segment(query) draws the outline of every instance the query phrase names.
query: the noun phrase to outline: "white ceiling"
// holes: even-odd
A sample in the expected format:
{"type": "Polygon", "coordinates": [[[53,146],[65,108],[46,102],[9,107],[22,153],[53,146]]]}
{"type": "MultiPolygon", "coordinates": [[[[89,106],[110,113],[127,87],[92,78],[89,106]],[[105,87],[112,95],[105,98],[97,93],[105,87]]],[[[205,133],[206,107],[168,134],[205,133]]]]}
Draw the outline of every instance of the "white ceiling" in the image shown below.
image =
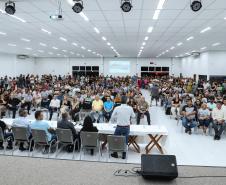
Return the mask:
{"type": "MultiPolygon", "coordinates": [[[[226,0],[202,0],[203,8],[198,12],[193,12],[190,8],[190,0],[166,0],[160,13],[158,20],[153,20],[154,13],[158,6],[159,0],[133,0],[133,8],[131,12],[127,13],[123,13],[120,8],[120,0],[83,0],[84,4],[84,8],[83,13],[90,19],[86,22],[82,17],[72,11],[71,6],[66,0],[62,0],[63,15],[64,21],[56,21],[50,20],[49,15],[56,13],[57,5],[55,0],[15,0],[16,4],[16,16],[26,20],[26,24],[16,19],[5,14],[0,13],[0,52],[8,53],[34,55],[41,57],[56,57],[60,56],[77,57],[78,55],[86,57],[99,57],[88,50],[89,49],[106,57],[110,57],[115,56],[117,52],[122,57],[137,57],[145,37],[149,35],[149,39],[139,57],[172,57],[185,55],[185,53],[193,51],[201,51],[200,48],[207,47],[202,51],[217,50],[226,50],[226,16],[226,0]],[[212,29],[202,34],[199,32],[206,27],[211,27],[212,29]],[[49,35],[40,30],[43,28],[53,33],[49,35]],[[100,30],[100,35],[93,30],[94,26],[100,30]],[[150,33],[146,32],[151,25],[154,30],[150,33]],[[191,36],[195,38],[187,42],[186,39],[191,36]],[[63,37],[67,39],[67,43],[58,38],[63,37]],[[29,39],[30,42],[21,41],[21,38],[29,39]],[[214,47],[212,44],[220,42],[220,45],[214,47]],[[180,47],[176,44],[180,42],[184,43],[180,47]],[[102,36],[106,37],[107,41],[102,40],[102,36]],[[73,42],[77,43],[78,47],[72,45],[73,42]],[[166,50],[170,51],[160,56],[160,54],[165,52],[166,50]],[[48,46],[41,46],[40,42],[45,44],[48,46]],[[7,44],[16,44],[16,46],[10,46],[7,44]],[[110,48],[112,45],[116,51],[114,51],[110,48]],[[82,45],[87,49],[81,49],[82,45]],[[172,45],[176,49],[171,50],[172,45]],[[111,46],[106,45],[109,41],[111,46]],[[1,32],[7,34],[2,36],[1,32]],[[54,45],[58,50],[53,49],[54,45]]],[[[4,4],[5,0],[0,0],[0,9],[4,10],[4,4]]]]}

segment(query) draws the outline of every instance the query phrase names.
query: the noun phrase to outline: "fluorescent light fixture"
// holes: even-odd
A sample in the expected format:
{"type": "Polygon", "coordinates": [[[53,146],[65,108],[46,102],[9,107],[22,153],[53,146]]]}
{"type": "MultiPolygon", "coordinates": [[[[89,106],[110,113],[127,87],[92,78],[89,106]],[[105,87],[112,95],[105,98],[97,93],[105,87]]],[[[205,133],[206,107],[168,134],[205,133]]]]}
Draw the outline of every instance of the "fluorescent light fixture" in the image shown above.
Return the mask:
{"type": "Polygon", "coordinates": [[[204,33],[212,29],[211,27],[208,27],[200,31],[200,33],[204,33]]]}
{"type": "Polygon", "coordinates": [[[203,50],[207,49],[207,47],[202,47],[201,50],[203,50]]]}
{"type": "Polygon", "coordinates": [[[219,45],[222,44],[218,42],[211,45],[214,46],[214,47],[219,45]]]}
{"type": "Polygon", "coordinates": [[[114,49],[113,45],[112,47],[111,45],[111,49],[114,49]]]}
{"type": "Polygon", "coordinates": [[[0,32],[0,35],[8,35],[4,32],[0,32]]]}
{"type": "Polygon", "coordinates": [[[146,41],[150,38],[147,36],[143,39],[146,41]]]}
{"type": "Polygon", "coordinates": [[[188,38],[185,40],[189,41],[195,38],[192,36],[188,38]]]}
{"type": "Polygon", "coordinates": [[[16,47],[16,44],[10,43],[8,43],[8,46],[16,47]]]}
{"type": "Polygon", "coordinates": [[[148,28],[147,32],[150,33],[153,31],[153,27],[152,26],[148,28]]]}
{"type": "Polygon", "coordinates": [[[108,42],[107,45],[110,46],[111,44],[112,43],[108,42]]]}
{"type": "Polygon", "coordinates": [[[86,51],[91,52],[93,51],[89,49],[86,51]]]}
{"type": "Polygon", "coordinates": [[[26,47],[28,48],[24,48],[27,50],[32,50],[32,48],[26,47]]]}
{"type": "Polygon", "coordinates": [[[21,40],[26,42],[30,42],[30,40],[25,38],[21,38],[21,40]]]}
{"type": "Polygon", "coordinates": [[[224,20],[226,20],[226,17],[224,17],[224,20]]]}
{"type": "Polygon", "coordinates": [[[53,49],[58,50],[58,48],[54,46],[53,48],[52,46],[53,49]]]}
{"type": "Polygon", "coordinates": [[[67,39],[63,37],[60,37],[59,39],[65,42],[67,42],[67,39]]]}
{"type": "Polygon", "coordinates": [[[40,43],[42,42],[38,43],[42,46],[46,47],[47,45],[44,43],[40,43]]]}
{"type": "Polygon", "coordinates": [[[160,12],[160,10],[155,10],[154,17],[153,15],[153,20],[157,20],[159,16],[160,12]]]}
{"type": "Polygon", "coordinates": [[[76,43],[72,43],[72,45],[77,46],[79,45],[76,43]]]}
{"type": "Polygon", "coordinates": [[[165,0],[159,0],[158,7],[157,5],[157,10],[161,10],[162,9],[165,2],[165,0]]]}
{"type": "Polygon", "coordinates": [[[81,46],[81,49],[85,50],[86,48],[83,46],[81,46]]]}
{"type": "Polygon", "coordinates": [[[53,34],[49,31],[43,28],[40,30],[43,31],[43,32],[49,34],[49,35],[53,34]]]}
{"type": "Polygon", "coordinates": [[[173,46],[169,49],[174,50],[176,48],[173,46]]]}
{"type": "Polygon", "coordinates": [[[185,53],[185,55],[190,55],[190,53],[185,53]]]}
{"type": "Polygon", "coordinates": [[[143,41],[142,46],[145,46],[146,44],[146,42],[144,42],[143,41]]]}
{"type": "Polygon", "coordinates": [[[107,40],[106,37],[105,38],[103,35],[102,40],[106,41],[107,40]]]}
{"type": "Polygon", "coordinates": [[[43,53],[45,52],[42,50],[37,50],[38,52],[43,53]]]}
{"type": "Polygon", "coordinates": [[[100,34],[100,32],[98,28],[94,27],[95,32],[98,34],[100,34]]]}
{"type": "Polygon", "coordinates": [[[143,51],[144,47],[142,45],[140,49],[142,49],[143,51]]]}
{"type": "Polygon", "coordinates": [[[78,14],[86,21],[89,21],[89,18],[82,12],[78,14]]]}
{"type": "Polygon", "coordinates": [[[180,46],[184,43],[180,42],[176,44],[178,45],[176,46],[180,46]]]}

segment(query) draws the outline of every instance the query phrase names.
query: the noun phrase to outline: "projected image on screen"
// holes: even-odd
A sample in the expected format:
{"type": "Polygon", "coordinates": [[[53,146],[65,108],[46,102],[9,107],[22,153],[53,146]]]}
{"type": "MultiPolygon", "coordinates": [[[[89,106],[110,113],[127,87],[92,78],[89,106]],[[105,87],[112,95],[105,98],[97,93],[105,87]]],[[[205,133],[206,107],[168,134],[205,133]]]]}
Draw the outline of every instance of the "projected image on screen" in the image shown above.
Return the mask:
{"type": "Polygon", "coordinates": [[[110,61],[109,68],[109,73],[116,74],[116,73],[125,74],[129,74],[130,72],[130,62],[128,61],[110,61]]]}

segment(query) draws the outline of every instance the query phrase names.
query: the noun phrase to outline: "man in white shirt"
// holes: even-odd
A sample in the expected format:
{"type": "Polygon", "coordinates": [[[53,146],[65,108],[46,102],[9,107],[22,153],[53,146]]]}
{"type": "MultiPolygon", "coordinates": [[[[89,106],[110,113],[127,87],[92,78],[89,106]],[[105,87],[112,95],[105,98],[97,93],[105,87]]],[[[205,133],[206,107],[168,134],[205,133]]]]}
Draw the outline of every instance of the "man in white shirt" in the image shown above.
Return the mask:
{"type": "MultiPolygon", "coordinates": [[[[19,112],[19,117],[14,120],[12,126],[15,127],[23,127],[27,128],[27,135],[29,138],[30,140],[32,136],[31,135],[30,123],[28,119],[27,118],[27,111],[24,109],[20,109],[19,112]]],[[[22,142],[20,142],[19,149],[19,150],[23,151],[27,149],[24,148],[24,143],[22,142]]]]}
{"type": "Polygon", "coordinates": [[[217,104],[216,108],[213,109],[212,114],[213,122],[213,126],[215,133],[214,140],[220,140],[221,135],[225,128],[226,112],[222,107],[222,102],[218,101],[217,104]]]}
{"type": "MultiPolygon", "coordinates": [[[[50,116],[49,120],[53,119],[52,118],[53,113],[58,111],[60,107],[60,100],[56,98],[58,97],[55,95],[54,96],[50,103],[49,108],[50,116]]],[[[58,115],[59,117],[59,112],[58,115]]]]}
{"type": "MultiPolygon", "coordinates": [[[[116,119],[117,125],[114,135],[122,135],[126,137],[126,145],[128,144],[128,140],[130,129],[131,118],[135,118],[135,114],[132,107],[128,106],[127,103],[127,98],[126,96],[122,96],[121,99],[121,105],[115,108],[112,114],[111,119],[112,120],[116,119]]],[[[117,152],[113,152],[115,153],[111,154],[112,157],[118,158],[118,156],[117,152]]],[[[125,159],[126,157],[126,152],[123,152],[122,158],[125,159]]]]}

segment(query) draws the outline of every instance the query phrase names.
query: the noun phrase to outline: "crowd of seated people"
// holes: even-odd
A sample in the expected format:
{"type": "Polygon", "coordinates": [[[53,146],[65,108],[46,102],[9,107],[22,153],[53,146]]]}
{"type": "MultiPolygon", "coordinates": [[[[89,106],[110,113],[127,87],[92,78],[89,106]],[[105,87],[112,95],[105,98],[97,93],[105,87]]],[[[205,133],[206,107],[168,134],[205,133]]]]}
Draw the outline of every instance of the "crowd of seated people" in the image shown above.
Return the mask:
{"type": "Polygon", "coordinates": [[[197,83],[192,79],[186,78],[167,78],[159,79],[156,83],[159,87],[159,96],[161,100],[161,105],[165,107],[166,114],[171,115],[176,119],[181,119],[184,128],[186,133],[191,134],[192,132],[192,128],[197,127],[203,130],[204,134],[207,134],[207,129],[213,128],[215,132],[214,139],[216,140],[220,140],[222,134],[225,129],[226,113],[226,82],[212,82],[201,80],[197,83]]]}
{"type": "MultiPolygon", "coordinates": [[[[136,124],[140,124],[140,119],[146,115],[148,124],[151,125],[149,109],[149,104],[147,103],[140,90],[137,77],[114,77],[110,76],[88,77],[83,76],[74,78],[69,75],[62,76],[44,75],[40,76],[30,75],[21,75],[18,77],[12,78],[6,76],[0,79],[0,114],[1,118],[7,117],[11,116],[14,120],[13,126],[21,126],[28,127],[28,130],[36,128],[45,130],[48,137],[49,142],[56,138],[48,131],[51,129],[48,124],[44,119],[44,112],[48,112],[48,120],[52,120],[55,113],[58,120],[62,119],[59,125],[62,128],[66,128],[71,129],[71,125],[68,121],[69,117],[74,122],[78,122],[81,118],[80,113],[84,111],[88,112],[93,122],[102,123],[111,121],[110,120],[114,109],[121,104],[121,96],[128,96],[128,105],[132,106],[136,114],[137,112],[136,124]],[[29,124],[28,123],[27,117],[30,113],[34,112],[35,121],[29,124]],[[17,115],[19,112],[19,118],[17,115]]],[[[19,149],[22,151],[26,149],[23,143],[20,143],[19,149]]],[[[5,127],[3,127],[4,132],[5,134],[5,127]]],[[[29,135],[32,137],[30,132],[29,135]]]]}

